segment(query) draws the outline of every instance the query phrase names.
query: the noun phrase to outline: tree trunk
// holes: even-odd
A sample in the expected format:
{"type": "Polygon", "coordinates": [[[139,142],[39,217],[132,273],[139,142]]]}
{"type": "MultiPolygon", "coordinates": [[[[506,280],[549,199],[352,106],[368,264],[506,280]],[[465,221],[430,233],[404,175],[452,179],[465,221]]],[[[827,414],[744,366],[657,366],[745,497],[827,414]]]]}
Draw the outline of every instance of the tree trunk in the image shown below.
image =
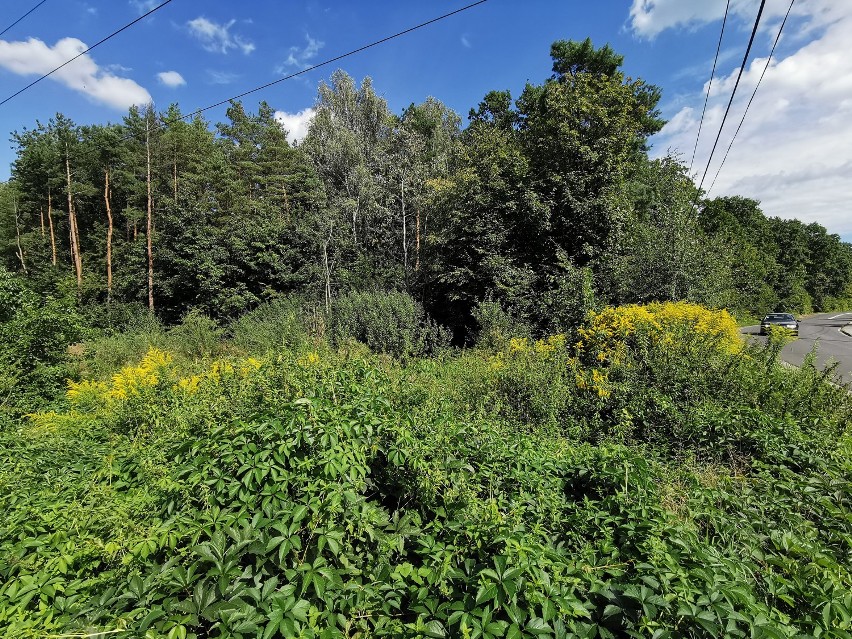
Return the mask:
{"type": "Polygon", "coordinates": [[[73,197],[71,185],[70,159],[68,153],[68,146],[66,142],[66,165],[67,187],[69,218],[71,253],[73,263],[75,268],[78,290],[82,290],[82,259],[80,253],[79,234],[76,217],[73,205],[73,197]]]}
{"type": "Polygon", "coordinates": [[[153,289],[154,285],[153,268],[152,235],[153,230],[152,207],[151,180],[151,164],[150,141],[150,117],[146,121],[146,149],[147,163],[146,167],[147,171],[146,179],[147,191],[147,244],[148,270],[148,304],[150,313],[154,313],[154,300],[153,289]]]}
{"type": "Polygon", "coordinates": [[[111,260],[112,252],[111,248],[113,232],[113,216],[111,211],[110,194],[110,188],[109,184],[110,174],[108,166],[105,170],[105,182],[104,197],[108,220],[108,224],[106,248],[107,284],[107,301],[111,301],[112,285],[113,281],[112,276],[112,265],[111,260]]]}
{"type": "Polygon", "coordinates": [[[402,223],[403,242],[404,270],[404,279],[407,280],[408,264],[407,239],[407,229],[405,205],[405,185],[404,178],[401,178],[401,201],[402,223]]]}
{"type": "Polygon", "coordinates": [[[415,271],[419,271],[420,263],[420,212],[419,207],[416,210],[416,250],[415,267],[415,271]]]}
{"type": "Polygon", "coordinates": [[[17,251],[17,255],[21,263],[24,274],[27,275],[27,270],[25,262],[25,259],[20,239],[19,218],[17,206],[17,197],[15,197],[13,201],[16,232],[17,251]]]}
{"type": "Polygon", "coordinates": [[[324,267],[325,273],[325,299],[326,315],[330,314],[331,293],[330,278],[330,272],[328,258],[328,242],[325,242],[323,246],[324,267]]]}
{"type": "Polygon", "coordinates": [[[42,238],[45,238],[46,234],[45,230],[44,211],[43,207],[40,207],[40,222],[41,234],[42,238]]]}
{"type": "Polygon", "coordinates": [[[52,263],[55,268],[57,265],[57,257],[56,244],[54,230],[54,226],[52,220],[52,198],[50,189],[48,189],[48,207],[47,212],[52,254],[52,263]]]}
{"type": "Polygon", "coordinates": [[[177,208],[178,202],[178,194],[177,171],[177,162],[176,149],[173,158],[173,180],[174,200],[175,208],[177,208]]]}

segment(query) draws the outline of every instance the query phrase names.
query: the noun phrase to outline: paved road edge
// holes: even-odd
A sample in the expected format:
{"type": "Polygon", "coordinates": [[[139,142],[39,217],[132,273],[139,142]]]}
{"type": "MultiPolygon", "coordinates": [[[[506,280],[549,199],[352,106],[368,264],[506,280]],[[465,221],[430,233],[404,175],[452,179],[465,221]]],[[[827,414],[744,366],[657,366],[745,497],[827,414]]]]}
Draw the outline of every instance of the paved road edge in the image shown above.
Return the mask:
{"type": "Polygon", "coordinates": [[[852,337],[852,323],[849,323],[840,328],[840,331],[846,335],[852,337]]]}

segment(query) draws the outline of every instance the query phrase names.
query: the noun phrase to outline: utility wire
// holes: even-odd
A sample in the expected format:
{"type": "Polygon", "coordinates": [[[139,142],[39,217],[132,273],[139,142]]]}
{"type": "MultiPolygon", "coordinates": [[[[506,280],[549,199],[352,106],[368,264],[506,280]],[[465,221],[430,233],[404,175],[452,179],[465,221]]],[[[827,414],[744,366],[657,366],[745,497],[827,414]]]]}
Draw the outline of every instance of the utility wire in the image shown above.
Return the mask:
{"type": "Polygon", "coordinates": [[[0,36],[2,36],[8,31],[15,26],[38,8],[48,0],[42,0],[39,2],[23,15],[8,26],[1,32],[0,31],[0,36]]]}
{"type": "Polygon", "coordinates": [[[184,119],[225,104],[290,79],[338,61],[425,27],[485,3],[489,0],[479,0],[451,12],[447,13],[414,26],[335,57],[293,73],[273,81],[251,89],[232,97],[193,111],[182,118],[184,119]]]}
{"type": "Polygon", "coordinates": [[[745,69],[747,62],[758,28],[761,17],[765,6],[766,0],[761,0],[761,3],[740,69],[720,127],[718,132],[704,171],[701,182],[696,193],[696,204],[700,193],[716,148],[718,143],[737,90],[740,80],[745,69]]]}
{"type": "Polygon", "coordinates": [[[712,191],[721,170],[729,154],[734,142],[740,130],[764,76],[770,64],[773,54],[780,39],[783,30],[795,0],[791,0],[790,4],[777,34],[763,70],[752,94],[748,102],[738,126],[714,177],[713,181],[708,189],[707,194],[712,191]]]}
{"type": "Polygon", "coordinates": [[[723,21],[712,68],[701,117],[689,169],[689,174],[691,175],[695,157],[699,141],[705,115],[709,98],[709,94],[711,89],[720,52],[722,42],[729,10],[730,0],[727,0],[725,10],[723,21]]]}
{"type": "MultiPolygon", "coordinates": [[[[453,11],[442,15],[355,49],[270,82],[248,90],[237,95],[202,108],[198,108],[180,117],[177,121],[184,120],[195,117],[203,112],[228,103],[282,82],[338,61],[402,36],[468,10],[484,3],[489,0],[479,0],[453,11]]],[[[119,138],[119,143],[133,138],[135,134],[129,134],[119,138]]]]}
{"type": "Polygon", "coordinates": [[[150,15],[172,2],[172,0],[165,0],[164,2],[112,33],[77,55],[45,74],[38,78],[15,93],[0,101],[0,107],[14,98],[51,75],[57,71],[91,51],[105,42],[129,28],[150,15]]]}

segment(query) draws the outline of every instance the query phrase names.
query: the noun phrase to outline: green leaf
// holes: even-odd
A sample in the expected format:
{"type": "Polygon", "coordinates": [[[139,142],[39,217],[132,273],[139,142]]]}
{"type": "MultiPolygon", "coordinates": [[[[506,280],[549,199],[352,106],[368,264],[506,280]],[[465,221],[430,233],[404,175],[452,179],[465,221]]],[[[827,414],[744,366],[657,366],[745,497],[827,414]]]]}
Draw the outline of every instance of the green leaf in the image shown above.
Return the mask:
{"type": "Polygon", "coordinates": [[[525,630],[530,633],[538,636],[539,635],[552,634],[553,630],[551,626],[540,617],[535,617],[530,619],[526,626],[525,630]]]}
{"type": "Polygon", "coordinates": [[[307,617],[310,606],[310,603],[305,600],[301,599],[296,602],[292,609],[289,611],[289,615],[295,619],[303,622],[307,621],[307,617]]]}
{"type": "Polygon", "coordinates": [[[445,628],[441,622],[437,620],[432,620],[426,624],[422,634],[434,639],[442,639],[447,636],[445,628]]]}

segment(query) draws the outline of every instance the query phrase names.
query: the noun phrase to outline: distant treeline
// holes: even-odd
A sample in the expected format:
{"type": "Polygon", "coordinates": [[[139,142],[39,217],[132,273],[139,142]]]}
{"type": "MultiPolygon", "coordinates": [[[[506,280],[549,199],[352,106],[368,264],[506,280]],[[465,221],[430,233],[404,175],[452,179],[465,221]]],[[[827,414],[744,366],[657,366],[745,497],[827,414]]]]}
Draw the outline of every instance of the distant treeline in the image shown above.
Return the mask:
{"type": "Polygon", "coordinates": [[[0,185],[0,260],[40,291],[74,291],[82,304],[146,305],[167,322],[175,322],[193,308],[219,320],[231,319],[278,295],[297,295],[329,313],[337,299],[354,292],[396,291],[411,294],[435,321],[451,328],[459,341],[471,335],[477,308],[486,302],[538,333],[560,331],[577,323],[589,308],[602,304],[684,299],[750,316],[778,309],[793,311],[830,310],[852,303],[852,248],[819,225],[764,217],[757,202],[740,196],[703,200],[678,157],[649,159],[647,140],[664,125],[657,109],[661,90],[622,73],[622,56],[587,42],[554,42],[552,75],[539,85],[529,84],[515,101],[507,91],[492,91],[468,115],[469,124],[433,97],[394,115],[366,78],[360,85],[340,70],[319,88],[315,117],[304,140],[292,145],[266,102],[253,114],[235,101],[227,111],[227,122],[212,126],[200,116],[185,116],[175,104],[164,112],[133,107],[120,124],[81,126],[61,115],[12,135],[18,150],[10,181],[0,185]]]}

